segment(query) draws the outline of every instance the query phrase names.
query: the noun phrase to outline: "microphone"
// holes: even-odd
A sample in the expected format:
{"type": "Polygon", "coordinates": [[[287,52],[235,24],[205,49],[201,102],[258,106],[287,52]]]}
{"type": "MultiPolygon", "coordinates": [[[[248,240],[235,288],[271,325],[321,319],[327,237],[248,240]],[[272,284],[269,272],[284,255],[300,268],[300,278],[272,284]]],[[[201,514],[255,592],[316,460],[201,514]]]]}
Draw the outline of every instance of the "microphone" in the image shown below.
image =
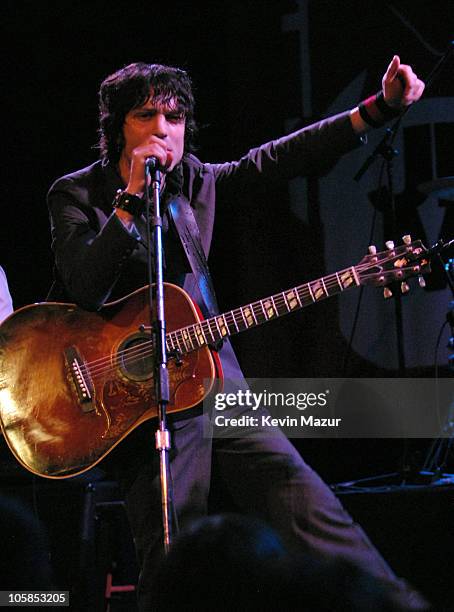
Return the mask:
{"type": "Polygon", "coordinates": [[[149,176],[151,180],[156,181],[160,184],[161,178],[161,173],[165,171],[162,167],[157,157],[153,156],[145,158],[145,176],[149,176]]]}
{"type": "Polygon", "coordinates": [[[172,162],[172,158],[168,153],[166,161],[164,165],[161,164],[159,159],[155,156],[150,156],[145,159],[145,166],[148,170],[153,171],[159,171],[163,173],[166,173],[172,162]]]}
{"type": "Polygon", "coordinates": [[[151,157],[147,157],[145,161],[145,166],[150,170],[157,170],[157,169],[161,170],[160,166],[159,161],[156,157],[152,156],[151,157]]]}

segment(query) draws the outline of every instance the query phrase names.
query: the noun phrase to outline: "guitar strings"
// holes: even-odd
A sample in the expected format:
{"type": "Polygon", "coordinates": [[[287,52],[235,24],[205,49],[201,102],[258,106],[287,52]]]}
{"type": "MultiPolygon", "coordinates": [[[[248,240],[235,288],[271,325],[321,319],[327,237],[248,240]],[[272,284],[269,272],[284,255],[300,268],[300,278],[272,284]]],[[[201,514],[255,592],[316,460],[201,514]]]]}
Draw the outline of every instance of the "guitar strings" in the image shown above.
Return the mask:
{"type": "MultiPolygon", "coordinates": [[[[97,377],[115,369],[120,362],[124,363],[136,361],[152,354],[153,352],[152,348],[143,348],[153,344],[150,340],[134,347],[120,351],[113,360],[109,357],[100,358],[92,362],[88,362],[80,369],[86,371],[93,377],[97,377]],[[111,362],[108,367],[104,367],[104,364],[111,362]],[[93,367],[96,362],[98,365],[93,367]]],[[[237,324],[237,316],[239,313],[244,321],[243,310],[249,306],[254,312],[254,307],[261,309],[262,305],[261,303],[267,299],[273,301],[279,315],[289,313],[285,299],[282,293],[271,297],[239,308],[219,316],[226,321],[233,322],[236,328],[234,332],[229,329],[230,335],[248,328],[248,325],[241,330],[237,324]],[[285,306],[286,312],[280,314],[278,306],[285,306]]],[[[187,336],[191,341],[192,346],[188,349],[184,340],[183,332],[186,330],[193,330],[198,325],[202,327],[207,326],[212,336],[214,336],[211,329],[210,322],[216,319],[216,317],[186,327],[171,333],[167,335],[167,338],[174,336],[182,353],[188,353],[203,346],[199,344],[194,348],[189,332],[187,336]],[[178,339],[178,334],[180,335],[181,341],[185,346],[185,351],[181,350],[178,339]]],[[[328,276],[324,280],[326,286],[331,288],[336,285],[340,286],[337,277],[340,273],[328,276]]],[[[309,291],[309,284],[305,284],[294,288],[293,290],[305,291],[310,295],[313,302],[315,301],[309,291]]],[[[377,264],[371,265],[364,264],[356,267],[356,271],[373,267],[377,267],[377,264]]],[[[265,322],[270,318],[266,318],[261,321],[257,322],[257,325],[265,322]]],[[[318,282],[319,281],[313,281],[310,288],[318,282]]],[[[219,340],[223,335],[218,332],[219,340]]],[[[292,289],[286,291],[287,295],[292,289]]],[[[329,295],[325,295],[322,297],[329,297],[329,295]]],[[[206,338],[204,338],[207,345],[206,338]]]]}
{"type": "MultiPolygon", "coordinates": [[[[152,341],[147,341],[129,349],[125,349],[118,352],[114,358],[109,357],[105,357],[95,360],[98,364],[93,367],[94,362],[88,362],[81,366],[81,370],[86,372],[93,378],[98,378],[114,370],[120,364],[126,365],[147,357],[153,355],[152,341]]],[[[207,327],[214,338],[210,323],[214,319],[208,319],[194,325],[191,325],[171,333],[167,335],[167,339],[174,337],[181,353],[184,354],[192,352],[208,344],[206,337],[206,331],[204,331],[204,343],[199,343],[195,347],[191,337],[191,330],[195,334],[194,330],[196,326],[207,327]],[[186,329],[191,346],[188,348],[183,333],[186,329]],[[180,343],[184,344],[184,350],[181,349],[180,343]]],[[[246,323],[237,323],[239,314],[244,321],[243,311],[244,308],[250,307],[255,314],[254,309],[258,308],[260,312],[259,317],[266,316],[260,321],[253,320],[256,325],[264,323],[272,318],[263,314],[262,305],[259,301],[218,316],[224,319],[230,336],[251,327],[246,323]],[[235,331],[230,330],[230,326],[235,326],[235,331]]],[[[285,300],[282,295],[277,294],[272,297],[278,316],[292,312],[288,308],[285,300]],[[279,307],[285,306],[285,312],[279,314],[279,307]]],[[[222,338],[222,334],[218,330],[217,334],[220,340],[222,338]]],[[[327,281],[325,284],[330,287],[334,286],[327,281]]],[[[316,302],[311,295],[312,303],[316,302]]],[[[309,289],[306,289],[308,295],[310,295],[309,289]]],[[[322,297],[329,297],[327,294],[322,297]]]]}
{"type": "MultiPolygon", "coordinates": [[[[311,292],[316,284],[318,288],[332,288],[337,287],[343,290],[338,278],[345,272],[349,272],[353,269],[361,274],[362,278],[377,276],[377,272],[366,276],[362,273],[366,270],[379,267],[379,262],[372,264],[360,264],[355,267],[351,267],[328,276],[322,280],[317,280],[293,288],[261,300],[251,303],[218,316],[185,327],[166,335],[166,343],[169,339],[175,345],[174,338],[181,353],[186,354],[210,343],[206,340],[206,333],[203,329],[205,325],[213,338],[217,335],[219,340],[223,337],[216,324],[216,320],[220,318],[224,320],[228,329],[228,335],[233,335],[250,327],[246,322],[244,316],[244,308],[250,308],[254,319],[254,326],[264,323],[273,317],[266,318],[262,303],[269,300],[275,307],[278,316],[292,312],[288,307],[287,302],[284,296],[292,292],[299,294],[306,292],[311,298],[313,304],[317,301],[311,292]],[[205,343],[187,349],[183,332],[187,330],[187,335],[192,345],[191,330],[195,334],[195,329],[198,325],[202,328],[205,343]],[[257,321],[255,309],[259,309],[259,317],[265,317],[262,321],[257,321]],[[211,322],[215,323],[217,329],[214,334],[211,328],[211,322]],[[285,307],[286,312],[280,313],[278,307],[285,307]],[[230,324],[236,329],[232,332],[229,328],[230,324]],[[184,350],[181,349],[180,342],[185,346],[184,350]],[[238,314],[242,323],[238,324],[238,314]]],[[[153,342],[150,340],[118,352],[115,357],[109,356],[100,358],[83,364],[80,368],[81,372],[87,374],[93,379],[102,377],[115,370],[118,365],[129,364],[152,355],[153,351],[153,342]]],[[[299,309],[309,304],[298,303],[299,309]]],[[[329,291],[319,299],[329,297],[329,291]]]]}

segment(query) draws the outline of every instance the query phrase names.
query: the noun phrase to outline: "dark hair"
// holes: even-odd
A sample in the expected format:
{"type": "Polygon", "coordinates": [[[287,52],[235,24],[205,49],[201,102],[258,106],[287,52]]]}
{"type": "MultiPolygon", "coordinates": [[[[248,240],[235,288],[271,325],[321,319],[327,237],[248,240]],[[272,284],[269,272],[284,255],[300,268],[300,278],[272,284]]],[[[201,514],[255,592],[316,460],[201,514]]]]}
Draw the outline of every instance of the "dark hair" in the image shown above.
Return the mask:
{"type": "Polygon", "coordinates": [[[170,100],[175,99],[177,103],[176,110],[184,116],[186,121],[185,132],[185,152],[193,150],[194,140],[197,129],[194,117],[194,100],[191,80],[186,72],[174,67],[157,64],[147,64],[140,62],[128,65],[109,76],[102,82],[99,92],[99,144],[100,154],[103,161],[118,162],[124,145],[123,126],[126,114],[131,110],[144,104],[150,96],[150,89],[153,94],[153,99],[162,104],[167,104],[170,100]]]}

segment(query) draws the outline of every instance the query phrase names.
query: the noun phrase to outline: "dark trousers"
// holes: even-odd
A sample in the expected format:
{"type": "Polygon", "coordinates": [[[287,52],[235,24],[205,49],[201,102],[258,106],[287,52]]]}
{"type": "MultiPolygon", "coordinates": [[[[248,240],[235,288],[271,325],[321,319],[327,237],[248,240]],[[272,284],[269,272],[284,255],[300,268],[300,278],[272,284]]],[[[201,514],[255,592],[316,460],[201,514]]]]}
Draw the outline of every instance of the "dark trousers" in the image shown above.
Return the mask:
{"type": "MultiPolygon", "coordinates": [[[[213,460],[223,484],[240,511],[262,519],[276,530],[289,550],[302,553],[309,553],[327,558],[341,556],[357,564],[364,570],[390,583],[401,596],[404,602],[415,600],[414,609],[425,609],[416,593],[409,591],[405,582],[397,578],[361,528],[352,519],[329,488],[307,464],[282,432],[258,427],[252,427],[247,436],[214,438],[207,436],[207,415],[201,415],[170,424],[172,438],[171,469],[174,488],[174,502],[181,530],[192,521],[207,514],[213,460]]],[[[138,588],[140,612],[151,610],[150,591],[152,577],[163,551],[162,536],[161,499],[159,477],[159,460],[154,449],[152,426],[141,426],[133,441],[122,464],[129,466],[124,475],[126,505],[141,570],[138,588]]],[[[226,379],[238,379],[241,372],[231,347],[227,343],[221,352],[226,379]]]]}
{"type": "MultiPolygon", "coordinates": [[[[271,435],[258,431],[247,437],[235,438],[209,439],[203,436],[203,420],[205,416],[201,415],[173,425],[171,467],[174,486],[174,497],[180,528],[184,528],[190,521],[206,514],[211,476],[212,456],[216,460],[221,478],[238,508],[243,512],[262,518],[279,533],[285,544],[292,550],[330,557],[340,555],[356,563],[369,572],[392,582],[398,580],[362,530],[351,518],[331,491],[305,462],[284,435],[271,435]]],[[[141,569],[138,591],[140,610],[150,610],[149,591],[153,572],[159,560],[162,548],[161,503],[157,459],[151,455],[150,460],[145,460],[127,490],[126,503],[141,569]]],[[[150,433],[150,455],[154,451],[150,433]]]]}

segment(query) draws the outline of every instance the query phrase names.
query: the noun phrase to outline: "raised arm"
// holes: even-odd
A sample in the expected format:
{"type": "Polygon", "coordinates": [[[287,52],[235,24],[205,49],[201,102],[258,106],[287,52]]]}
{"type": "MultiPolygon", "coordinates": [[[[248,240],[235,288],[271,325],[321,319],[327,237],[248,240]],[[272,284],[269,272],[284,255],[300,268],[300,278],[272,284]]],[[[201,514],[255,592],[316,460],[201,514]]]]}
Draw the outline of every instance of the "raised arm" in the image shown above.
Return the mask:
{"type": "Polygon", "coordinates": [[[382,91],[365,100],[353,109],[313,124],[283,137],[272,141],[251,150],[238,161],[209,165],[218,181],[252,182],[257,179],[278,177],[289,179],[298,176],[320,175],[326,172],[340,157],[360,144],[360,137],[372,128],[380,127],[393,118],[398,117],[406,107],[419,99],[424,91],[424,84],[415,74],[410,66],[401,64],[399,56],[394,56],[389,65],[382,79],[382,91]]]}

